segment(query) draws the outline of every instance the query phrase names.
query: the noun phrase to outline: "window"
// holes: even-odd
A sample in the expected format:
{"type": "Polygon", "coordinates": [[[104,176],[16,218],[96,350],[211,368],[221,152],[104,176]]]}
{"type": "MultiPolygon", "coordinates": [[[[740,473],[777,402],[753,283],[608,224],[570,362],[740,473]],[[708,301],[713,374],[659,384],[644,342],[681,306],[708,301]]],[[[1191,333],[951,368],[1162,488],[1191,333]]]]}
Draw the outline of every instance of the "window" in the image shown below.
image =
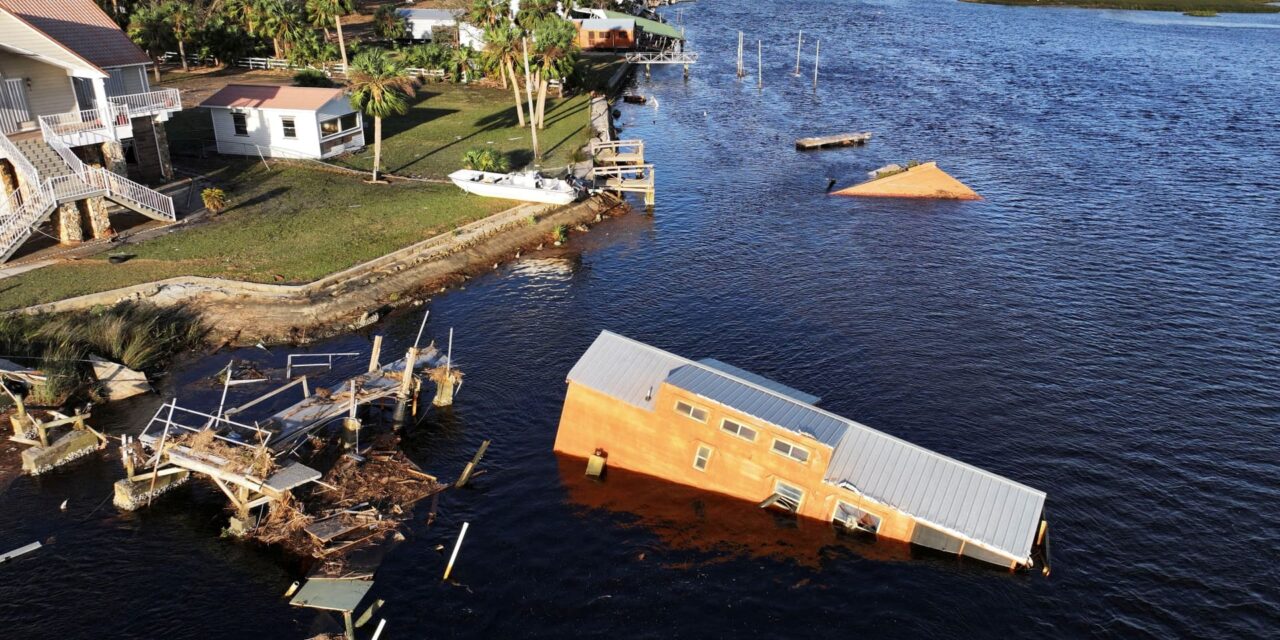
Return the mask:
{"type": "Polygon", "coordinates": [[[750,442],[754,442],[757,434],[756,430],[752,428],[728,419],[724,419],[721,426],[722,430],[726,431],[750,442]]]}
{"type": "Polygon", "coordinates": [[[798,511],[803,499],[804,493],[802,489],[778,479],[775,483],[774,494],[778,499],[776,502],[777,505],[793,512],[798,511]]]}
{"type": "Polygon", "coordinates": [[[809,457],[809,452],[805,449],[779,439],[774,439],[772,447],[772,451],[776,453],[790,458],[802,463],[806,463],[809,457]]]}
{"type": "Polygon", "coordinates": [[[705,471],[706,469],[713,451],[711,447],[704,445],[699,445],[696,452],[693,464],[694,468],[700,471],[705,471]]]}
{"type": "Polygon", "coordinates": [[[877,532],[881,522],[881,518],[842,501],[838,501],[833,518],[833,523],[841,525],[850,530],[867,532],[873,534],[877,532]]]}
{"type": "Polygon", "coordinates": [[[692,419],[706,423],[708,416],[708,412],[704,409],[692,405],[683,401],[677,401],[675,407],[676,411],[692,419]]]}
{"type": "Polygon", "coordinates": [[[285,138],[297,138],[296,132],[295,119],[292,117],[281,118],[281,122],[283,127],[283,133],[285,138]]]}
{"type": "Polygon", "coordinates": [[[356,129],[359,125],[359,114],[353,112],[340,117],[320,122],[320,127],[322,136],[328,136],[356,129]]]}
{"type": "Polygon", "coordinates": [[[234,129],[234,134],[238,136],[247,136],[247,116],[243,113],[231,113],[232,117],[234,129]]]}

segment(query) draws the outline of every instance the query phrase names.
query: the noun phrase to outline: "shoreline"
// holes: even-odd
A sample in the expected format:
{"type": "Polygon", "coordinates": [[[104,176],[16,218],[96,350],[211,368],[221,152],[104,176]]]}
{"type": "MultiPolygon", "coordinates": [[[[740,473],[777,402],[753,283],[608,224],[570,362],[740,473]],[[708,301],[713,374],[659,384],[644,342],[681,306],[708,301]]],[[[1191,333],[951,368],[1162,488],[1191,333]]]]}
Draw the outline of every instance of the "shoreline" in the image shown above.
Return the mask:
{"type": "Polygon", "coordinates": [[[213,329],[210,339],[221,344],[304,343],[369,326],[395,308],[419,303],[424,295],[488,270],[529,250],[544,247],[556,226],[581,227],[599,222],[626,203],[594,195],[581,202],[563,207],[523,204],[311,282],[299,285],[281,285],[195,276],[183,276],[69,298],[9,311],[13,314],[63,313],[133,301],[165,306],[187,306],[198,312],[213,329]]]}

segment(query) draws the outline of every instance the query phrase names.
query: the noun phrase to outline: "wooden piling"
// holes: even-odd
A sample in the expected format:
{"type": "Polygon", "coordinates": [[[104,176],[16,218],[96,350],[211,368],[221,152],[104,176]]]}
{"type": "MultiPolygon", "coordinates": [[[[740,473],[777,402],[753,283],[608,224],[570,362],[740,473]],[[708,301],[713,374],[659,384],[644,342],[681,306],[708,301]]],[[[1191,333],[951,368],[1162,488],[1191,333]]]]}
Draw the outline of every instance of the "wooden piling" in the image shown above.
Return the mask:
{"type": "Polygon", "coordinates": [[[798,34],[797,49],[795,70],[793,76],[799,77],[801,73],[801,51],[803,39],[803,32],[801,29],[798,34]]]}
{"type": "Polygon", "coordinates": [[[373,372],[380,368],[379,358],[383,340],[383,336],[380,334],[374,336],[374,340],[371,353],[368,372],[373,372]]]}
{"type": "Polygon", "coordinates": [[[816,92],[818,85],[819,52],[820,54],[820,38],[816,43],[815,50],[814,73],[813,86],[816,92]]]}

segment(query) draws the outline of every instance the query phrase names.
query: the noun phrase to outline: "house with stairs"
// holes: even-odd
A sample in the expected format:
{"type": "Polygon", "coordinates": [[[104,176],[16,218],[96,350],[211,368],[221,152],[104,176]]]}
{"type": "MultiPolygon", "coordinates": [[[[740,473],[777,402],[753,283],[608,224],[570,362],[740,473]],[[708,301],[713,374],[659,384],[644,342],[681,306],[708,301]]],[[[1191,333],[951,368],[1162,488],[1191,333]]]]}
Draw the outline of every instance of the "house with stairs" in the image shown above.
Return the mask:
{"type": "Polygon", "coordinates": [[[173,177],[164,123],[183,106],[176,89],[151,90],[146,69],[153,63],[93,0],[0,0],[0,261],[8,260],[41,226],[51,222],[58,240],[66,245],[112,235],[109,203],[164,222],[176,220],[172,199],[137,181],[161,182],[173,177]]]}

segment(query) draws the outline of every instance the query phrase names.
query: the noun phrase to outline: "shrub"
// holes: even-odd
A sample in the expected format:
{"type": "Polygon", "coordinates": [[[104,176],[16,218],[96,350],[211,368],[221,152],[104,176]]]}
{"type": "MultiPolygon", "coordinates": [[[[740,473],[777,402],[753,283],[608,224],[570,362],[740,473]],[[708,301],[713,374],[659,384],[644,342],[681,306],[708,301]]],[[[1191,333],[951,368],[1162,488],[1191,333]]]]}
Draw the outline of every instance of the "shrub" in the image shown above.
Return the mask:
{"type": "Polygon", "coordinates": [[[509,161],[505,155],[495,150],[487,148],[473,148],[465,153],[463,157],[464,166],[469,169],[488,172],[504,173],[510,170],[509,161]]]}
{"type": "Polygon", "coordinates": [[[227,206],[227,200],[226,193],[220,188],[213,187],[202,190],[201,196],[204,206],[211,212],[216,214],[224,210],[227,206]]]}
{"type": "Polygon", "coordinates": [[[562,244],[568,240],[568,229],[567,225],[562,224],[556,226],[553,230],[553,239],[556,245],[562,244]]]}
{"type": "Polygon", "coordinates": [[[322,72],[316,69],[303,69],[296,73],[293,78],[293,85],[301,87],[316,87],[327,88],[334,87],[335,83],[322,72]]]}

